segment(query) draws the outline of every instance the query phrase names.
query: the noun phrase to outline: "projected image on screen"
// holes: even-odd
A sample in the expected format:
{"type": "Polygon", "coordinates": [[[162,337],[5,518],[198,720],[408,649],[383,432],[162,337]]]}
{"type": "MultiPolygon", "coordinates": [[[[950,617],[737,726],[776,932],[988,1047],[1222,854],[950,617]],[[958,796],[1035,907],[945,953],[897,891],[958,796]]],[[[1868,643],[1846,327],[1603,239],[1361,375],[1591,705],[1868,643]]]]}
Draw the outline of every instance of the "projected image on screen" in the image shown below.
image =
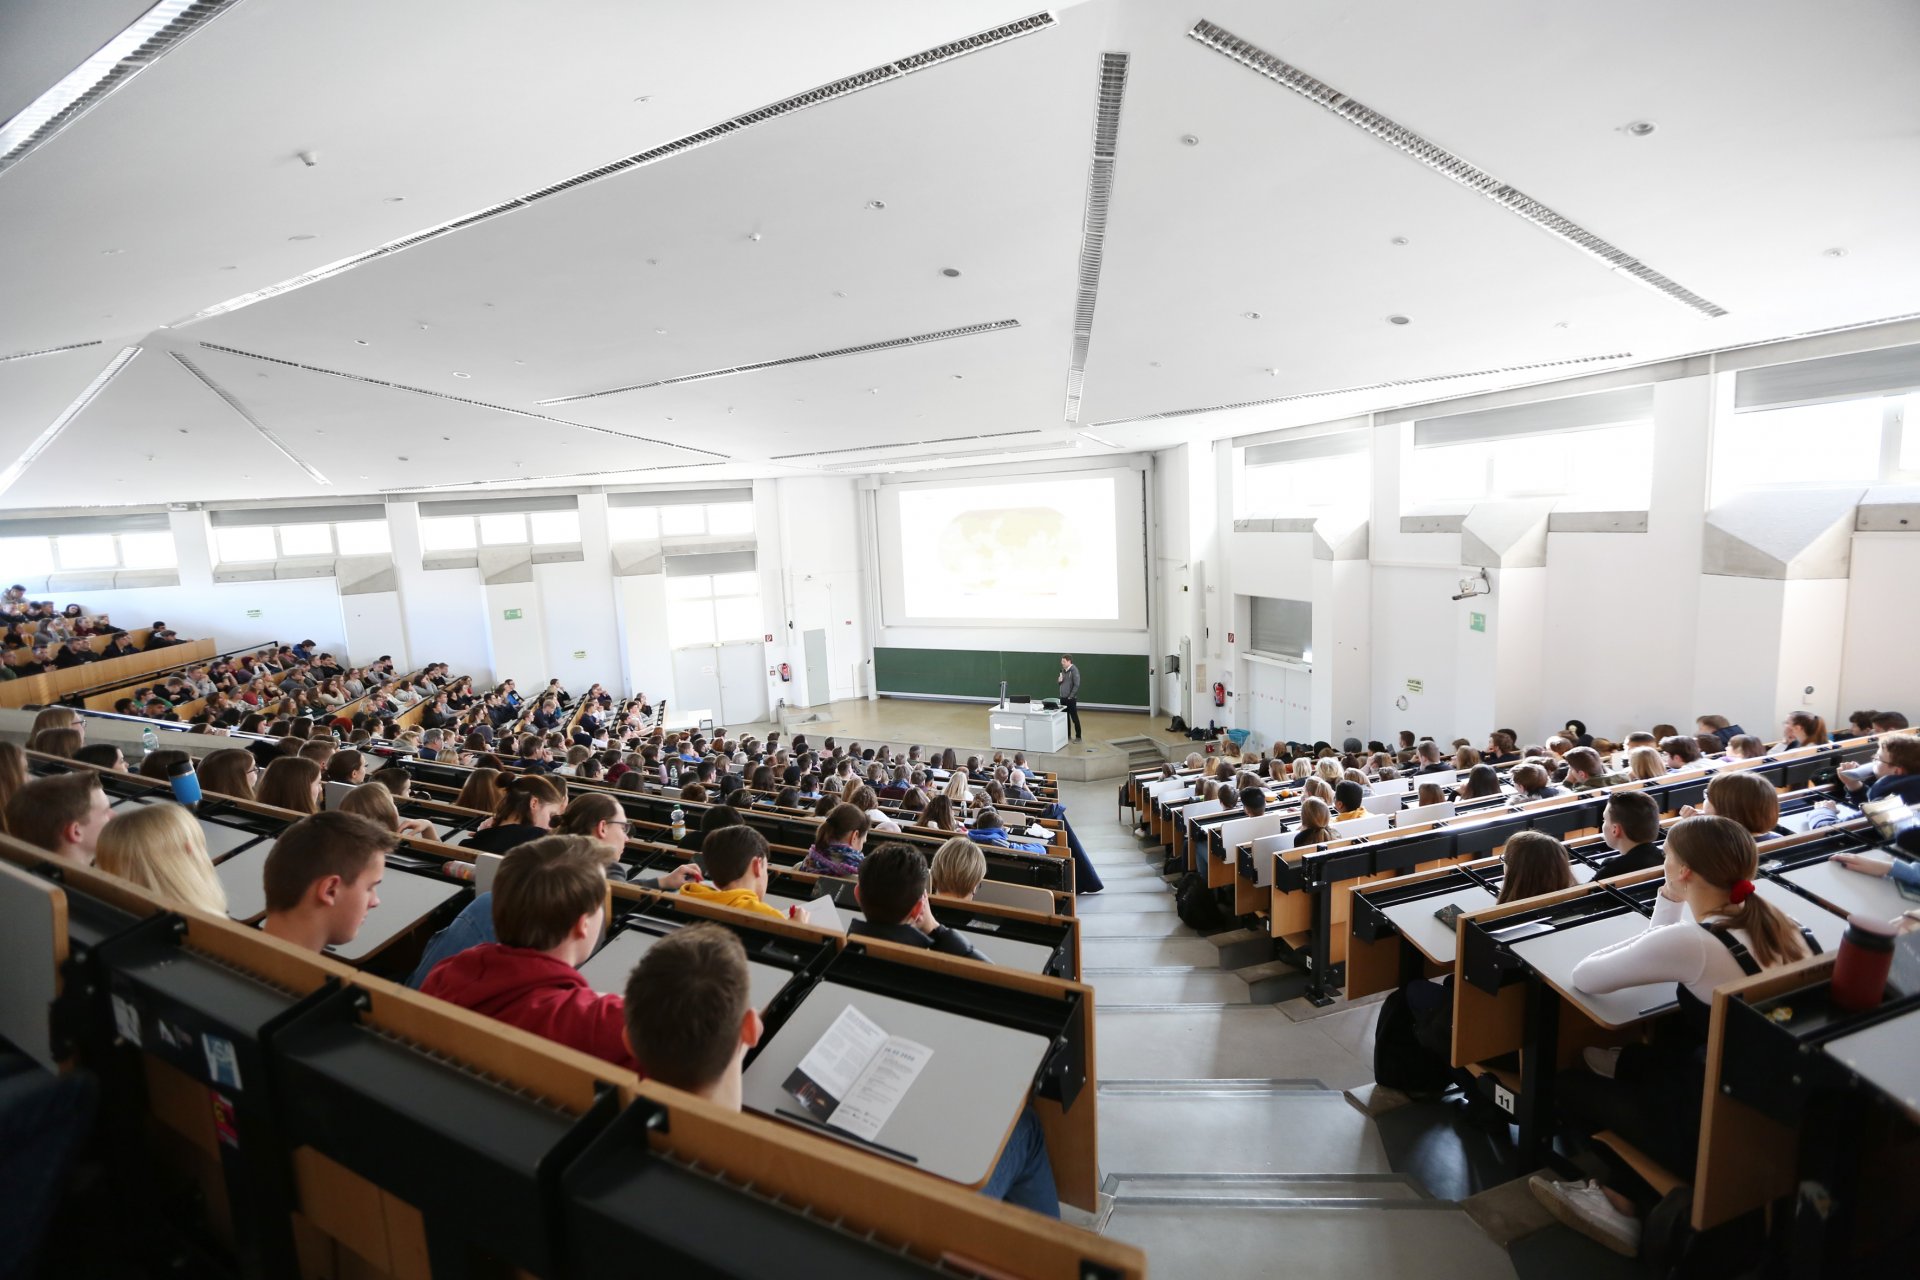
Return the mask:
{"type": "Polygon", "coordinates": [[[920,617],[1114,621],[1119,615],[1114,481],[1109,476],[1030,483],[992,483],[916,488],[899,503],[905,612],[920,617]]]}

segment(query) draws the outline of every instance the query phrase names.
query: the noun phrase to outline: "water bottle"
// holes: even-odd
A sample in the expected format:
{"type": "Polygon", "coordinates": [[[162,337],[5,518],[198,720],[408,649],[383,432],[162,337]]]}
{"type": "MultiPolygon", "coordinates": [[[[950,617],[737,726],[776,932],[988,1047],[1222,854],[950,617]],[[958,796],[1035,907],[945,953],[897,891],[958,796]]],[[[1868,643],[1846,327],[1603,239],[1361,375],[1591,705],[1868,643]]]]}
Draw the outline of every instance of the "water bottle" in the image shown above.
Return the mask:
{"type": "Polygon", "coordinates": [[[1895,944],[1895,930],[1892,923],[1857,914],[1851,917],[1837,954],[1831,980],[1830,995],[1835,1006],[1848,1012],[1861,1013],[1877,1008],[1882,1002],[1892,963],[1895,944]]]}
{"type": "Polygon", "coordinates": [[[670,816],[671,836],[676,843],[686,836],[686,826],[684,810],[677,804],[671,811],[670,816]]]}
{"type": "Polygon", "coordinates": [[[159,749],[159,740],[156,732],[151,727],[143,729],[141,737],[143,752],[143,760],[146,755],[150,755],[159,749]]]}
{"type": "Polygon", "coordinates": [[[168,769],[168,779],[174,798],[181,804],[191,809],[201,801],[202,793],[192,760],[180,760],[168,769]]]}

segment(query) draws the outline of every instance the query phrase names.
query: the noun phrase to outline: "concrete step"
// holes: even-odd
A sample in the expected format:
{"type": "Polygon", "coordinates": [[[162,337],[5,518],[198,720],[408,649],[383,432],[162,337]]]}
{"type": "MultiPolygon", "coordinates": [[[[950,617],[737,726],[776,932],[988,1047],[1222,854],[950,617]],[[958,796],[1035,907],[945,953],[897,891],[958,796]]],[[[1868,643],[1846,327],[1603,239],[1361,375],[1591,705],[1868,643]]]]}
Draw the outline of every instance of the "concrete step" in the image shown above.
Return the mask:
{"type": "Polygon", "coordinates": [[[1247,985],[1231,975],[1201,970],[1182,973],[1136,973],[1123,970],[1088,973],[1083,969],[1083,980],[1094,987],[1096,1010],[1118,1005],[1246,1004],[1250,998],[1247,985]]]}
{"type": "Polygon", "coordinates": [[[1099,916],[1152,913],[1177,916],[1176,906],[1172,895],[1163,889],[1127,889],[1112,884],[1096,895],[1083,895],[1076,898],[1075,914],[1083,919],[1099,916]]]}
{"type": "Polygon", "coordinates": [[[1076,914],[1081,916],[1080,931],[1083,940],[1104,937],[1145,938],[1200,937],[1171,910],[1153,911],[1143,910],[1136,904],[1118,911],[1085,913],[1080,908],[1097,904],[1102,894],[1090,900],[1082,898],[1076,905],[1076,914]]]}
{"type": "MultiPolygon", "coordinates": [[[[1316,1080],[1331,1090],[1351,1088],[1372,1081],[1371,1061],[1355,1054],[1312,1022],[1295,1023],[1271,1006],[1232,1004],[1210,1008],[1105,1008],[1096,995],[1096,1039],[1101,1079],[1210,1080],[1222,1078],[1272,1077],[1316,1080]]],[[[1117,1171],[1125,1168],[1102,1156],[1103,1166],[1117,1171]]],[[[1152,1171],[1161,1166],[1150,1165],[1128,1171],[1152,1171]]]]}
{"type": "Polygon", "coordinates": [[[1188,1174],[1148,1174],[1110,1177],[1106,1190],[1117,1205],[1213,1203],[1238,1207],[1373,1207],[1385,1202],[1431,1201],[1421,1188],[1403,1174],[1188,1174]]]}
{"type": "Polygon", "coordinates": [[[1101,1165],[1114,1174],[1390,1174],[1386,1152],[1373,1122],[1350,1105],[1340,1092],[1283,1087],[1257,1091],[1241,1084],[1221,1090],[1213,1080],[1161,1081],[1162,1091],[1150,1094],[1134,1088],[1101,1089],[1099,1121],[1101,1165]]]}
{"type": "Polygon", "coordinates": [[[1153,1276],[1204,1276],[1211,1280],[1267,1280],[1278,1272],[1304,1276],[1416,1276],[1424,1280],[1507,1280],[1517,1274],[1510,1257],[1462,1211],[1448,1202],[1388,1197],[1363,1205],[1322,1204],[1307,1196],[1290,1205],[1204,1204],[1185,1199],[1168,1202],[1115,1200],[1102,1233],[1143,1248],[1153,1276]]]}
{"type": "Polygon", "coordinates": [[[1219,972],[1216,951],[1203,939],[1195,937],[1135,938],[1117,939],[1082,936],[1082,969],[1116,969],[1171,966],[1219,972]]]}
{"type": "Polygon", "coordinates": [[[1269,961],[1272,957],[1272,942],[1266,933],[1255,930],[1242,928],[1206,935],[1208,941],[1218,949],[1218,964],[1224,969],[1237,970],[1269,961]]]}

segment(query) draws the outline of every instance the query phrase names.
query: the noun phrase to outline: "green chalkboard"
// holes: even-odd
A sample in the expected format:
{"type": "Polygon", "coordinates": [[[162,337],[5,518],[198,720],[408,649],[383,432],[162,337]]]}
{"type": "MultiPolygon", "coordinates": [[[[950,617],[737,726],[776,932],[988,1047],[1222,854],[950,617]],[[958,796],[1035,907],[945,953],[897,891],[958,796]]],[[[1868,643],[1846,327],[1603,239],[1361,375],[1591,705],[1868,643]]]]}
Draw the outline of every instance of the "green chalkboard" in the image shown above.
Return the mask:
{"type": "MultiPolygon", "coordinates": [[[[997,698],[1001,680],[1007,681],[1009,694],[1027,694],[1037,698],[1056,695],[1060,653],[878,647],[874,651],[876,683],[880,694],[997,698]]],[[[1149,681],[1147,656],[1077,652],[1073,657],[1082,674],[1081,703],[1145,708],[1148,704],[1149,681]]]]}

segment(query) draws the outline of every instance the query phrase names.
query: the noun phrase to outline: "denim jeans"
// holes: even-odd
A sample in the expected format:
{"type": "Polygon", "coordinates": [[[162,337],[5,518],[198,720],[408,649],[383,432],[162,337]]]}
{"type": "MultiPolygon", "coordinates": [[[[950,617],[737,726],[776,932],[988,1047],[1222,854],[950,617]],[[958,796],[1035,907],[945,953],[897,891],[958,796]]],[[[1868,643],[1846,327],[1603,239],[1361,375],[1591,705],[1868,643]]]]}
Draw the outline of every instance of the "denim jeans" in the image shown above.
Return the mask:
{"type": "Polygon", "coordinates": [[[1029,1105],[1014,1127],[998,1163],[981,1191],[982,1195],[1007,1202],[1053,1218],[1059,1218],[1059,1201],[1041,1124],[1029,1105]]]}
{"type": "Polygon", "coordinates": [[[1046,807],[1044,816],[1060,820],[1065,831],[1076,870],[1076,893],[1099,892],[1105,886],[1067,818],[1063,805],[1055,803],[1046,807]]]}

